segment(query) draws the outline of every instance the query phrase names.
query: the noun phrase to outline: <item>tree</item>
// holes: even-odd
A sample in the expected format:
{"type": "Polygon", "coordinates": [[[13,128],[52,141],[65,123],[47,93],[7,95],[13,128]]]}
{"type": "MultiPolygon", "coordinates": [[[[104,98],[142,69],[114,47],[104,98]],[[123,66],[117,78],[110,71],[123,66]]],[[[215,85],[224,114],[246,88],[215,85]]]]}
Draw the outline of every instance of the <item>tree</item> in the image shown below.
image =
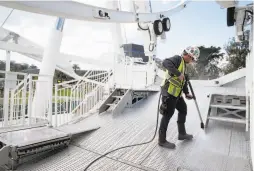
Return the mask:
{"type": "Polygon", "coordinates": [[[73,66],[72,66],[75,72],[78,70],[80,70],[80,68],[78,64],[73,64],[73,66]]]}
{"type": "Polygon", "coordinates": [[[15,61],[10,61],[10,71],[17,72],[18,70],[18,69],[17,65],[15,61]]]}
{"type": "Polygon", "coordinates": [[[198,79],[198,72],[196,70],[195,66],[191,64],[187,64],[186,67],[186,72],[188,75],[190,79],[198,79]]]}
{"type": "Polygon", "coordinates": [[[55,70],[54,78],[54,82],[57,83],[59,80],[60,82],[67,81],[68,80],[68,76],[62,72],[58,70],[55,70]]]}
{"type": "Polygon", "coordinates": [[[5,61],[2,61],[1,59],[0,64],[0,70],[5,70],[5,61]]]}
{"type": "MultiPolygon", "coordinates": [[[[196,63],[190,65],[186,65],[187,72],[188,74],[191,79],[213,79],[218,77],[222,71],[221,70],[218,66],[219,61],[223,59],[224,57],[224,53],[221,53],[221,47],[216,47],[212,46],[208,47],[203,46],[199,46],[200,51],[200,55],[196,63]]],[[[165,69],[162,66],[161,61],[157,59],[156,62],[159,68],[163,70],[165,69]]]]}
{"type": "Polygon", "coordinates": [[[156,64],[158,68],[164,71],[165,71],[165,69],[162,65],[162,60],[158,58],[154,58],[156,64]]]}
{"type": "Polygon", "coordinates": [[[29,66],[29,69],[37,69],[37,66],[36,66],[32,64],[32,65],[29,66]]]}
{"type": "Polygon", "coordinates": [[[229,40],[228,44],[224,45],[226,46],[224,47],[227,54],[227,61],[228,61],[227,65],[223,68],[224,74],[227,74],[233,72],[237,70],[245,67],[246,65],[246,57],[249,51],[249,42],[246,40],[241,42],[237,42],[236,43],[235,38],[233,38],[229,40]]]}
{"type": "Polygon", "coordinates": [[[221,71],[221,70],[218,66],[219,62],[223,59],[224,55],[224,53],[221,53],[221,47],[217,47],[211,46],[209,47],[199,46],[200,54],[199,58],[197,60],[195,67],[199,76],[197,77],[200,79],[213,79],[218,77],[221,71]]]}
{"type": "Polygon", "coordinates": [[[27,70],[29,67],[29,65],[25,63],[22,63],[21,66],[22,70],[27,70]]]}

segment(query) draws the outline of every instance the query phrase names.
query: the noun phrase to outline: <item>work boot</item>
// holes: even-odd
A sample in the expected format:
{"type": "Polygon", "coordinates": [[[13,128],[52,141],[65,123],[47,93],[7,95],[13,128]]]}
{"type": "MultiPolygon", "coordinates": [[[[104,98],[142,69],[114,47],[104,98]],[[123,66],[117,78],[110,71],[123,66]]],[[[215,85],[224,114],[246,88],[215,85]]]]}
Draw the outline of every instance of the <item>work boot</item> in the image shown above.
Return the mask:
{"type": "Polygon", "coordinates": [[[179,135],[178,136],[178,140],[191,140],[193,137],[194,136],[186,133],[185,125],[181,123],[178,123],[178,129],[179,135]]]}
{"type": "Polygon", "coordinates": [[[164,132],[160,130],[159,133],[159,140],[158,145],[169,149],[174,149],[176,147],[174,143],[168,142],[166,139],[166,132],[164,132]]]}

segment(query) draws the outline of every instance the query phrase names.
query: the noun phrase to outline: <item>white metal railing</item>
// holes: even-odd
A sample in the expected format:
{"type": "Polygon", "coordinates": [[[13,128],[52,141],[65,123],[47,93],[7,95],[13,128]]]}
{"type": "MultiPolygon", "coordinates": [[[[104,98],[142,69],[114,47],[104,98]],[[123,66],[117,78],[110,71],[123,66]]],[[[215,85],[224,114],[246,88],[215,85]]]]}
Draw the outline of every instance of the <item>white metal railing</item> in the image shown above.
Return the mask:
{"type": "MultiPolygon", "coordinates": [[[[52,104],[52,76],[46,76],[34,74],[29,75],[24,73],[0,71],[0,74],[4,74],[5,78],[3,80],[2,89],[5,93],[2,101],[3,110],[0,110],[0,128],[2,129],[6,128],[10,128],[24,126],[31,126],[41,124],[45,124],[50,121],[48,117],[50,116],[52,110],[51,109],[50,104],[52,104]],[[46,98],[43,101],[39,103],[40,109],[43,111],[40,113],[34,103],[34,96],[39,85],[41,88],[41,93],[42,91],[46,98]]],[[[36,97],[39,99],[41,97],[36,97]]]]}
{"type": "Polygon", "coordinates": [[[124,82],[127,80],[131,86],[138,84],[139,85],[146,86],[152,83],[150,77],[153,76],[153,72],[149,73],[146,69],[151,69],[154,67],[146,65],[141,67],[125,66],[129,70],[133,72],[129,74],[125,73],[125,76],[120,75],[123,68],[117,69],[120,73],[114,72],[114,77],[110,77],[113,75],[113,71],[90,71],[85,74],[84,77],[79,80],[74,80],[58,84],[53,87],[53,80],[52,76],[46,76],[34,74],[29,75],[24,73],[10,72],[0,71],[0,76],[3,75],[0,79],[0,93],[4,91],[4,96],[2,103],[3,108],[0,108],[0,127],[4,128],[8,127],[43,124],[47,123],[54,126],[58,126],[69,122],[74,117],[83,115],[95,110],[103,99],[105,92],[112,88],[112,85],[109,86],[109,80],[113,81],[114,84],[124,82]],[[115,75],[127,79],[122,81],[117,81],[115,75]],[[132,81],[128,80],[132,77],[132,81]]]}
{"type": "MultiPolygon", "coordinates": [[[[12,108],[14,105],[15,102],[14,99],[11,99],[11,96],[14,96],[15,93],[14,92],[21,87],[24,82],[24,81],[26,78],[26,74],[23,73],[13,72],[0,71],[1,79],[0,83],[1,91],[1,98],[2,96],[1,104],[2,108],[0,115],[0,127],[7,127],[12,125],[13,123],[12,119],[13,120],[17,118],[17,116],[20,117],[20,114],[17,115],[16,113],[17,111],[12,108]],[[15,116],[9,114],[12,113],[15,112],[15,116]],[[11,106],[9,105],[12,105],[12,107],[11,106]]],[[[20,102],[20,101],[21,100],[17,101],[20,102]]]]}
{"type": "Polygon", "coordinates": [[[53,111],[53,118],[52,122],[53,126],[59,126],[67,123],[76,117],[86,114],[91,111],[95,110],[101,100],[103,100],[106,85],[109,79],[113,72],[106,72],[98,73],[91,71],[86,76],[86,80],[80,79],[82,80],[75,80],[61,83],[55,85],[54,91],[53,106],[54,106],[53,111]],[[102,82],[104,84],[98,84],[102,82]]]}
{"type": "Polygon", "coordinates": [[[105,79],[104,78],[108,77],[109,73],[113,74],[112,73],[112,71],[100,71],[94,70],[91,70],[87,71],[81,79],[77,81],[76,85],[74,87],[73,85],[73,90],[78,87],[79,87],[79,85],[84,81],[88,81],[83,79],[89,79],[97,82],[101,82],[105,79]]]}
{"type": "Polygon", "coordinates": [[[87,76],[86,77],[86,78],[100,82],[103,82],[105,78],[109,76],[109,74],[112,74],[112,71],[91,71],[89,75],[87,76]]]}

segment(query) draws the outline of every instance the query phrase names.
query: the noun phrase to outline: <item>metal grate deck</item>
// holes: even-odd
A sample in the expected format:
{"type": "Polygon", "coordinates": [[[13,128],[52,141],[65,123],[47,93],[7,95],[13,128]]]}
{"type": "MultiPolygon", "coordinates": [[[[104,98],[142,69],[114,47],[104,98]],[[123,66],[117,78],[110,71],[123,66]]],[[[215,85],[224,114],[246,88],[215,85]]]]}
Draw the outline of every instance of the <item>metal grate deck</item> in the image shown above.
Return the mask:
{"type": "MultiPolygon", "coordinates": [[[[145,170],[152,171],[156,170],[161,171],[215,171],[251,171],[249,141],[245,141],[245,131],[244,126],[235,124],[210,121],[208,129],[204,132],[200,127],[198,115],[193,101],[186,101],[188,105],[188,113],[186,126],[188,133],[194,134],[194,139],[188,142],[186,141],[181,142],[177,140],[177,129],[176,125],[177,111],[170,122],[167,135],[168,140],[175,142],[178,147],[174,150],[169,150],[162,148],[157,145],[157,137],[151,144],[124,149],[113,153],[93,164],[89,170],[104,171],[126,170],[135,171],[145,170]]],[[[159,93],[153,93],[150,97],[137,105],[133,108],[128,108],[121,114],[113,115],[109,113],[99,115],[100,129],[91,132],[84,135],[81,135],[71,142],[71,146],[69,148],[54,154],[54,152],[42,159],[38,159],[36,163],[28,162],[18,167],[18,170],[31,171],[61,171],[82,170],[94,159],[100,154],[103,154],[115,148],[136,143],[147,141],[152,138],[155,128],[157,105],[159,93]]],[[[205,108],[206,98],[206,89],[202,87],[202,90],[196,94],[202,112],[205,108]]],[[[87,118],[87,122],[92,121],[96,115],[87,118]]],[[[203,118],[205,122],[205,116],[203,118]]]]}

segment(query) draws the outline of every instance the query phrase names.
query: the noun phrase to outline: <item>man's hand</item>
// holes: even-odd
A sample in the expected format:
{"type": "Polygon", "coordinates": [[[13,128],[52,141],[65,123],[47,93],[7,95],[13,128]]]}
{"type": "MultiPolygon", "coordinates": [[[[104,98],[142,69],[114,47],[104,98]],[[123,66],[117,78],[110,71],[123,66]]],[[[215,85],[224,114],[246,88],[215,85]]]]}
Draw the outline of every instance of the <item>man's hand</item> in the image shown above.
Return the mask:
{"type": "Polygon", "coordinates": [[[182,81],[184,79],[184,75],[182,73],[178,78],[182,81]]]}
{"type": "Polygon", "coordinates": [[[191,100],[189,99],[193,99],[193,96],[191,94],[187,94],[185,95],[186,99],[191,100]]]}

